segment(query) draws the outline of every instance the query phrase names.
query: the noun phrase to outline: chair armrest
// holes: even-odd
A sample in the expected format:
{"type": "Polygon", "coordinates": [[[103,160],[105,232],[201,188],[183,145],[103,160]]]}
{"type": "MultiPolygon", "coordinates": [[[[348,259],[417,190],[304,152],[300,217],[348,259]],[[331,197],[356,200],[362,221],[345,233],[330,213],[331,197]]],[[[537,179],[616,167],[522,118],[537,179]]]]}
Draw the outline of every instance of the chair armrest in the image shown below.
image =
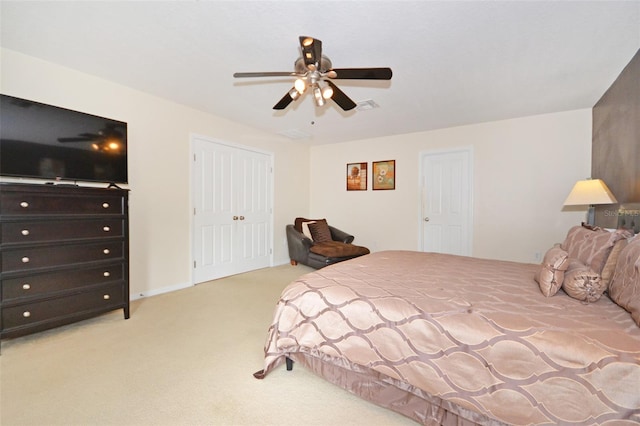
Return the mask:
{"type": "Polygon", "coordinates": [[[347,233],[330,225],[329,224],[329,228],[331,232],[332,238],[335,241],[339,241],[348,244],[353,242],[354,238],[354,236],[347,233]]]}
{"type": "Polygon", "coordinates": [[[313,241],[300,232],[295,229],[293,225],[286,225],[286,234],[289,252],[290,259],[305,263],[308,257],[310,247],[313,245],[313,241]]]}

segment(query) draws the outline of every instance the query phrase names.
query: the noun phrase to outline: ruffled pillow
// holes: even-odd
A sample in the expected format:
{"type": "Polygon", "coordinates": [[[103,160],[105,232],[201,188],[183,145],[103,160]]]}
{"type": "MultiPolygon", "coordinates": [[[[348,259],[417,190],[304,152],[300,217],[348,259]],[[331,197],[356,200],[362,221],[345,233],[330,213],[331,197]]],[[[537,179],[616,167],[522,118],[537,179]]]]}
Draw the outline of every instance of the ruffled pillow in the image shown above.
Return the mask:
{"type": "Polygon", "coordinates": [[[578,300],[588,303],[593,303],[600,299],[607,287],[600,275],[577,259],[571,259],[565,273],[562,288],[568,295],[578,300]]]}
{"type": "Polygon", "coordinates": [[[559,246],[554,246],[546,252],[542,263],[534,278],[539,285],[542,293],[548,297],[553,296],[559,290],[562,285],[565,271],[568,266],[568,253],[559,246]]]}

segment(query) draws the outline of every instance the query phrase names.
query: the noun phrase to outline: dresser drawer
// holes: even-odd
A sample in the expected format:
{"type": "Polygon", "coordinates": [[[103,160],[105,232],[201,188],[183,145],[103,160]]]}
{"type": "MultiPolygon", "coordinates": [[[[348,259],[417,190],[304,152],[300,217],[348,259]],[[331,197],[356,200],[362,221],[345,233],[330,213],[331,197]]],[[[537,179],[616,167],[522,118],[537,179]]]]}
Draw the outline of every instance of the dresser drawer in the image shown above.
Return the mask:
{"type": "Polygon", "coordinates": [[[5,302],[9,302],[23,298],[35,297],[48,294],[53,294],[60,291],[65,291],[82,288],[87,286],[123,280],[125,277],[125,264],[121,263],[115,263],[98,267],[84,268],[76,268],[68,270],[31,275],[17,278],[5,279],[1,280],[1,301],[5,302]]]}
{"type": "Polygon", "coordinates": [[[82,314],[83,312],[98,311],[113,309],[123,306],[125,302],[124,297],[124,284],[111,284],[97,289],[64,297],[30,303],[2,309],[2,321],[3,329],[9,331],[13,328],[27,326],[33,324],[61,318],[68,316],[82,314]]]}
{"type": "Polygon", "coordinates": [[[41,247],[30,247],[4,250],[2,254],[2,272],[28,271],[39,268],[44,268],[96,261],[101,261],[123,259],[125,250],[125,241],[116,241],[86,244],[79,244],[41,247]]]}
{"type": "Polygon", "coordinates": [[[0,224],[0,242],[5,243],[26,243],[69,240],[74,239],[109,237],[123,237],[125,234],[125,222],[121,219],[114,219],[104,218],[102,219],[66,220],[34,221],[24,221],[4,223],[0,224]]]}
{"type": "Polygon", "coordinates": [[[1,191],[0,196],[0,214],[7,215],[46,215],[69,214],[79,215],[84,214],[123,214],[125,210],[124,196],[106,193],[102,195],[80,196],[70,193],[58,192],[25,192],[1,191]]]}

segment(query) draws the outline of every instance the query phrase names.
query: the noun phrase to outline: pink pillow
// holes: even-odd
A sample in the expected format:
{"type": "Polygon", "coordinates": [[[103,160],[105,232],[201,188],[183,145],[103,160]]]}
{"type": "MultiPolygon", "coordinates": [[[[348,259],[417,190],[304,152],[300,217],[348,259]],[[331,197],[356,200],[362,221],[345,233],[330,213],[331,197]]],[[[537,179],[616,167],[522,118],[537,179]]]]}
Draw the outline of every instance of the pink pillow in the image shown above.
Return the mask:
{"type": "Polygon", "coordinates": [[[604,284],[607,288],[613,276],[619,256],[623,249],[627,246],[628,242],[626,238],[621,240],[617,241],[611,251],[609,256],[604,264],[603,269],[600,275],[604,284]]]}
{"type": "Polygon", "coordinates": [[[613,278],[610,282],[608,292],[611,299],[616,303],[631,313],[632,318],[640,327],[640,237],[636,236],[622,251],[619,256],[613,278]]]}
{"type": "Polygon", "coordinates": [[[568,266],[568,253],[559,246],[554,246],[546,252],[542,263],[534,278],[539,284],[541,292],[548,297],[553,296],[559,290],[562,285],[565,271],[568,266]]]}
{"type": "Polygon", "coordinates": [[[584,225],[572,227],[569,231],[566,238],[561,247],[567,251],[569,258],[580,260],[584,265],[588,266],[596,273],[601,274],[604,266],[612,249],[617,241],[631,237],[633,235],[629,230],[619,229],[613,232],[608,231],[598,227],[592,227],[584,225]]]}
{"type": "Polygon", "coordinates": [[[583,302],[588,303],[596,302],[602,295],[606,289],[606,285],[599,274],[578,260],[570,258],[568,267],[565,273],[564,280],[562,286],[563,290],[570,296],[583,302]]]}

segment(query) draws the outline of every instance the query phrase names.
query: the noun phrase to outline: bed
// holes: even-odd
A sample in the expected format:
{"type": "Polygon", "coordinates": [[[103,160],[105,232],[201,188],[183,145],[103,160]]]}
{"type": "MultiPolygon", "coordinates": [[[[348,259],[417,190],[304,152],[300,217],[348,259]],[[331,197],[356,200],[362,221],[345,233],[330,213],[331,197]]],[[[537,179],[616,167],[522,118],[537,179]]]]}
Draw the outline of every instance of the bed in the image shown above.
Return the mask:
{"type": "Polygon", "coordinates": [[[309,369],[329,381],[365,399],[398,412],[424,424],[640,424],[640,237],[583,226],[570,230],[564,243],[551,248],[540,265],[411,251],[381,251],[347,261],[302,276],[283,290],[268,332],[263,369],[253,375],[262,380],[273,369],[290,360],[309,369]],[[567,253],[566,260],[581,258],[590,275],[597,275],[597,281],[588,281],[589,288],[607,278],[607,292],[594,299],[588,295],[579,300],[561,285],[550,295],[542,294],[545,271],[557,285],[566,283],[573,270],[545,263],[553,250],[567,253]],[[612,300],[613,285],[622,288],[618,302],[612,300]]]}

